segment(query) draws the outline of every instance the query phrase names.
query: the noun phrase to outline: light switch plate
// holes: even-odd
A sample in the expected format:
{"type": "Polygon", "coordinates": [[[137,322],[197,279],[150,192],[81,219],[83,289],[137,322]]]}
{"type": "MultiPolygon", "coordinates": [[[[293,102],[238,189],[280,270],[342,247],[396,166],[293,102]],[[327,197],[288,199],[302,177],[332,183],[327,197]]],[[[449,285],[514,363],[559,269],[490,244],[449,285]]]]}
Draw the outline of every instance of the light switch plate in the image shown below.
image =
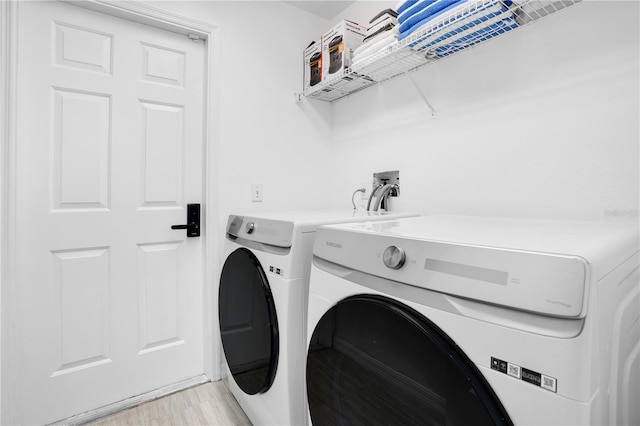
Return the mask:
{"type": "Polygon", "coordinates": [[[252,183],[251,186],[251,201],[254,202],[262,202],[263,200],[263,185],[259,183],[252,183]]]}

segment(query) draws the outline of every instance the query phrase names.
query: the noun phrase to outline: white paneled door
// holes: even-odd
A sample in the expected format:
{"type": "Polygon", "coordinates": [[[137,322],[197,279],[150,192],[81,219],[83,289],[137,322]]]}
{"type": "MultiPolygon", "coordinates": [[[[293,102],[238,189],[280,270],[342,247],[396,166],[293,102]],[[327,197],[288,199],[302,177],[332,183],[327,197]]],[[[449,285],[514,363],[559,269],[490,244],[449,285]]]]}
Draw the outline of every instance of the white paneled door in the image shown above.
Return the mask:
{"type": "Polygon", "coordinates": [[[201,238],[186,238],[186,230],[171,230],[172,225],[187,223],[186,204],[200,203],[203,195],[203,108],[204,46],[183,36],[58,2],[20,2],[16,216],[16,326],[20,362],[14,378],[19,421],[24,424],[49,423],[203,374],[203,243],[201,238]]]}

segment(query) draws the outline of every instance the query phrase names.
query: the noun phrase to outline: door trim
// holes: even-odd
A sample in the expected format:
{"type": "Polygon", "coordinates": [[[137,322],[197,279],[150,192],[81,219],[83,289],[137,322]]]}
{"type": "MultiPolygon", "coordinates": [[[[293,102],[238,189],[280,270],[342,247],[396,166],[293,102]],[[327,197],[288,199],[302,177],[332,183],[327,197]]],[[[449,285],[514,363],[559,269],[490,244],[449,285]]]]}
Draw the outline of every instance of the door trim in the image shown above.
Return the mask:
{"type": "Polygon", "coordinates": [[[17,68],[18,46],[17,36],[18,6],[17,2],[0,2],[0,27],[2,28],[0,50],[0,132],[0,267],[0,423],[15,423],[14,419],[4,416],[10,406],[16,407],[15,393],[10,391],[16,387],[17,376],[11,374],[10,366],[18,360],[18,354],[9,352],[6,348],[11,348],[20,332],[15,326],[11,326],[11,318],[15,317],[12,304],[8,303],[15,292],[13,275],[15,262],[12,248],[15,247],[15,211],[10,207],[15,206],[15,167],[16,163],[15,152],[17,121],[17,68]]]}
{"type": "MultiPolygon", "coordinates": [[[[213,288],[220,265],[220,247],[218,235],[219,212],[218,208],[219,188],[218,170],[219,136],[218,130],[219,114],[218,98],[210,95],[218,92],[217,70],[220,63],[218,28],[210,24],[133,1],[87,0],[83,1],[59,0],[65,3],[187,36],[191,34],[199,37],[206,44],[205,49],[203,124],[203,140],[204,144],[203,163],[205,170],[203,178],[203,211],[204,223],[202,228],[203,250],[203,337],[204,375],[211,381],[221,380],[220,338],[215,309],[217,305],[217,293],[213,288]]],[[[2,1],[0,7],[0,225],[0,424],[19,424],[18,402],[15,396],[20,380],[13,366],[20,362],[19,352],[11,349],[18,347],[20,331],[12,319],[16,317],[11,301],[15,299],[15,258],[13,254],[16,246],[15,223],[16,176],[17,108],[19,94],[17,93],[19,44],[18,18],[20,13],[20,1],[2,1]]]]}

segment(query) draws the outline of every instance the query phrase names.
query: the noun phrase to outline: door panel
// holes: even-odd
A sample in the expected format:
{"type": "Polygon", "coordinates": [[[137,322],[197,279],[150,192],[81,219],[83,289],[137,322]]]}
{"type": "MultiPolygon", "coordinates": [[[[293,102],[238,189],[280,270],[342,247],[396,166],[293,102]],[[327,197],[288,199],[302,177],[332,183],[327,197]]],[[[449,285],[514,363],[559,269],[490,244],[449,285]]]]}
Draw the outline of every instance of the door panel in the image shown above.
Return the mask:
{"type": "Polygon", "coordinates": [[[93,30],[63,23],[54,22],[54,44],[55,64],[65,66],[102,73],[111,74],[111,53],[113,38],[113,34],[100,33],[93,30]]]}
{"type": "Polygon", "coordinates": [[[55,310],[59,313],[52,318],[60,321],[52,327],[58,334],[57,339],[60,345],[58,367],[51,377],[68,373],[111,361],[109,353],[109,310],[108,299],[109,277],[109,250],[105,248],[54,252],[53,277],[54,294],[59,294],[59,303],[55,310]]]}
{"type": "Polygon", "coordinates": [[[141,178],[143,191],[141,207],[177,207],[182,204],[183,196],[183,174],[182,155],[184,143],[183,137],[184,131],[184,110],[182,106],[171,105],[140,101],[142,113],[142,126],[143,130],[141,144],[143,149],[140,168],[142,172],[141,178]]]}
{"type": "Polygon", "coordinates": [[[166,347],[184,343],[180,321],[179,301],[180,297],[177,266],[181,255],[182,243],[168,243],[139,245],[138,272],[140,327],[140,353],[162,349],[166,347]]]}
{"type": "Polygon", "coordinates": [[[110,162],[109,155],[110,151],[111,101],[110,97],[103,94],[98,94],[53,88],[53,152],[52,195],[53,210],[82,208],[87,209],[109,209],[110,189],[110,162]],[[82,161],[75,161],[81,157],[82,161]]]}
{"type": "Polygon", "coordinates": [[[142,79],[151,82],[171,85],[179,87],[184,87],[185,63],[185,52],[173,50],[166,47],[141,43],[143,63],[142,72],[142,79]]]}
{"type": "Polygon", "coordinates": [[[203,93],[204,45],[182,36],[57,2],[20,2],[20,14],[16,217],[16,266],[19,349],[24,355],[16,368],[19,381],[18,397],[21,423],[34,424],[49,423],[203,374],[202,273],[202,239],[186,237],[185,230],[172,230],[170,225],[186,223],[186,204],[201,202],[203,191],[203,93]]]}

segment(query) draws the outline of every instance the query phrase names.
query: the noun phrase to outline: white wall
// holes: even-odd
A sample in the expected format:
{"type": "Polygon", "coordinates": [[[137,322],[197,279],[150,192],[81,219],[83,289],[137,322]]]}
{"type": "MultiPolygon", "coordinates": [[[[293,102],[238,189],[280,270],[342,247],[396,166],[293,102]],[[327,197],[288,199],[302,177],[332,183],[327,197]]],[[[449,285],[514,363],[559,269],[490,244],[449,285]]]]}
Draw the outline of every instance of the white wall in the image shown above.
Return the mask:
{"type": "MultiPolygon", "coordinates": [[[[338,170],[342,185],[336,193],[337,199],[348,198],[355,188],[377,171],[400,170],[401,196],[393,201],[391,208],[431,213],[578,218],[595,218],[610,216],[637,217],[639,202],[639,2],[587,1],[475,48],[411,73],[436,111],[436,119],[430,119],[428,109],[407,77],[400,77],[333,103],[332,169],[338,170]]],[[[372,16],[390,2],[361,2],[344,12],[344,16],[356,20],[372,16]]]]}
{"type": "MultiPolygon", "coordinates": [[[[215,25],[219,29],[216,34],[218,51],[213,70],[218,87],[212,94],[218,109],[213,112],[218,126],[213,132],[219,155],[219,169],[217,174],[220,186],[220,231],[224,230],[229,213],[288,209],[321,208],[334,189],[319,185],[326,170],[326,160],[330,153],[330,105],[311,106],[303,102],[295,102],[294,93],[302,90],[302,54],[307,45],[329,25],[326,20],[279,1],[159,1],[152,5],[215,25]],[[258,203],[250,201],[250,183],[262,183],[264,192],[264,202],[258,203]]],[[[344,208],[350,207],[350,201],[344,199],[344,208]]]]}
{"type": "Polygon", "coordinates": [[[443,213],[581,218],[596,218],[608,215],[637,216],[639,200],[639,94],[639,2],[587,1],[465,52],[427,66],[411,74],[437,112],[434,119],[407,76],[399,77],[331,104],[309,98],[295,103],[292,94],[301,90],[301,52],[312,39],[341,18],[364,22],[396,1],[360,1],[330,21],[277,1],[158,2],[157,5],[219,26],[217,79],[219,83],[216,140],[219,147],[220,215],[222,228],[230,212],[349,206],[352,191],[371,179],[372,172],[399,169],[402,195],[391,203],[392,208],[427,213],[443,213]],[[249,193],[251,182],[264,184],[264,203],[251,203],[249,193]]]}

